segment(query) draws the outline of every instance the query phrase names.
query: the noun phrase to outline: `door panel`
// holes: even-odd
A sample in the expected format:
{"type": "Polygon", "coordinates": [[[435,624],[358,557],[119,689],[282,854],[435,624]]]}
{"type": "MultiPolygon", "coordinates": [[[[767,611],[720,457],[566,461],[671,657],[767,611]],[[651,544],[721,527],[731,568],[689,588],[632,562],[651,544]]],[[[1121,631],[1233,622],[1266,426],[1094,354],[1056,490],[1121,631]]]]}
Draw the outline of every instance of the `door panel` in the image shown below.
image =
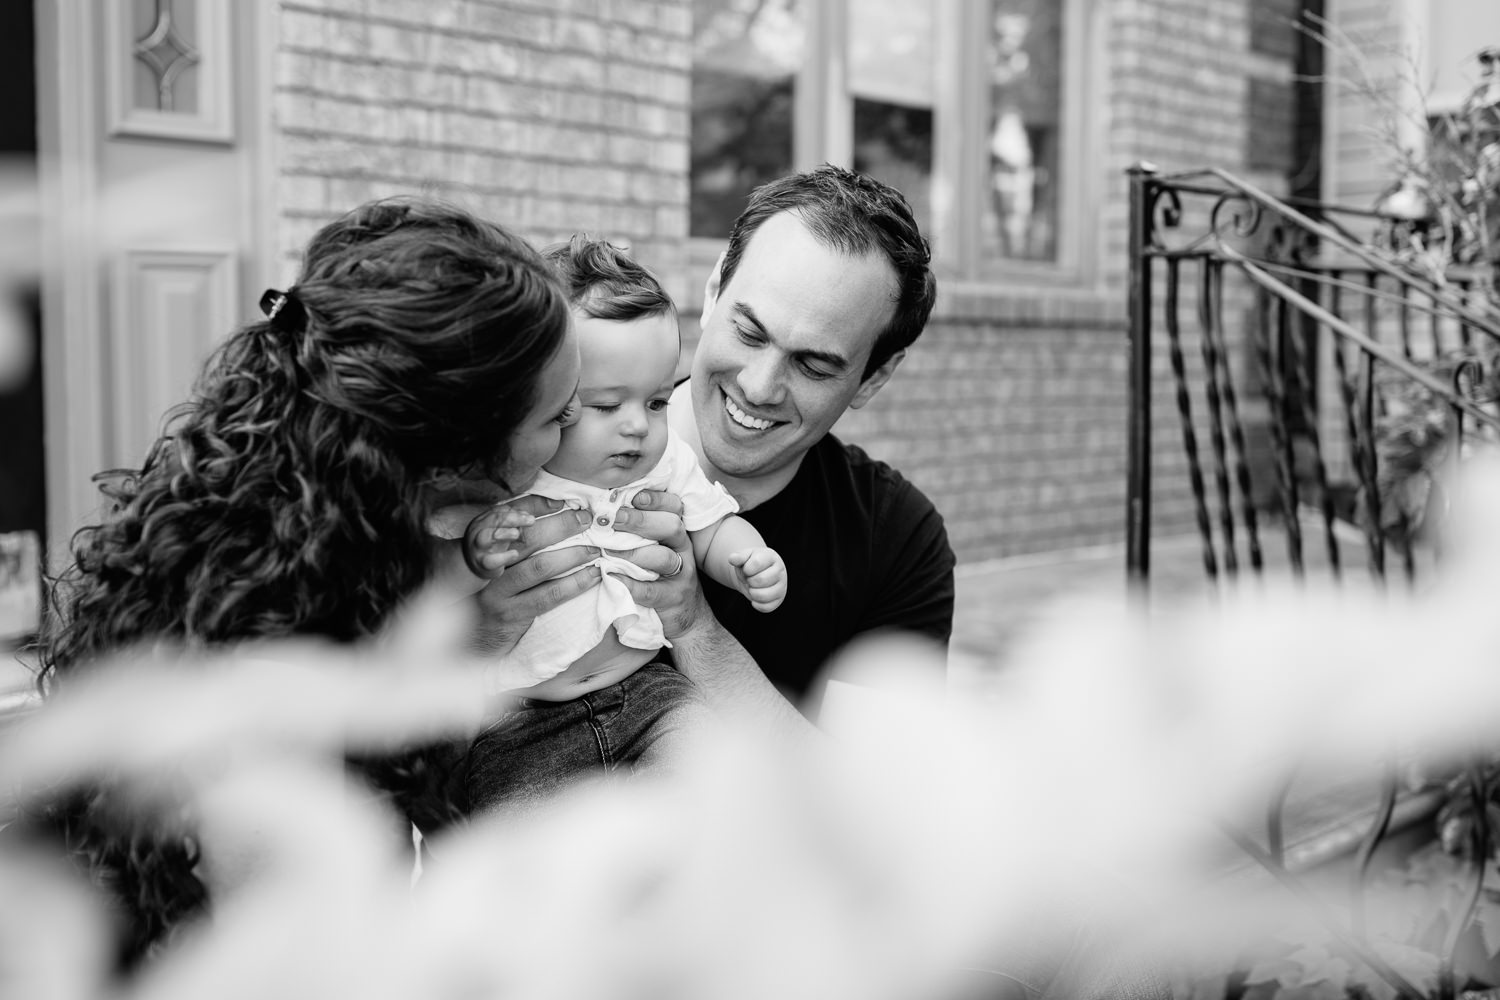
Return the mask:
{"type": "Polygon", "coordinates": [[[269,227],[262,222],[272,217],[268,63],[274,44],[272,0],[44,0],[37,4],[39,138],[43,196],[44,314],[50,561],[56,567],[60,543],[80,525],[94,519],[99,498],[89,478],[100,469],[139,465],[168,408],[185,399],[202,360],[227,333],[252,316],[254,297],[269,271],[269,227]]]}

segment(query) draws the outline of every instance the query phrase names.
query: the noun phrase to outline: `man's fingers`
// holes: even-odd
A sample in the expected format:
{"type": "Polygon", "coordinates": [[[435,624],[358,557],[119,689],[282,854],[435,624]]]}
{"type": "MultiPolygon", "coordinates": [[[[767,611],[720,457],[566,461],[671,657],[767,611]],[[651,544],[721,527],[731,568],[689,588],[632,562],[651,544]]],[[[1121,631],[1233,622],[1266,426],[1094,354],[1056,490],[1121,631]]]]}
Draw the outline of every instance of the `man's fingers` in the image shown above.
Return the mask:
{"type": "Polygon", "coordinates": [[[646,490],[640,490],[632,499],[630,507],[643,511],[663,512],[680,517],[684,511],[683,500],[677,495],[666,491],[646,490]]]}
{"type": "Polygon", "coordinates": [[[658,544],[615,554],[631,561],[637,565],[662,577],[666,577],[671,574],[675,577],[679,568],[679,556],[682,560],[681,569],[685,572],[693,562],[691,551],[679,552],[672,548],[658,544]]]}
{"type": "Polygon", "coordinates": [[[539,517],[535,523],[523,529],[515,548],[523,559],[531,556],[539,551],[575,535],[585,529],[590,523],[589,511],[562,510],[550,516],[539,517]]]}
{"type": "Polygon", "coordinates": [[[519,569],[511,569],[479,593],[479,600],[487,620],[508,623],[528,623],[540,614],[553,609],[593,587],[601,579],[598,566],[588,565],[555,579],[546,579],[522,589],[514,589],[514,578],[519,575],[519,569]],[[512,584],[512,591],[508,594],[499,592],[502,583],[512,584]]]}
{"type": "Polygon", "coordinates": [[[648,607],[660,612],[676,603],[673,599],[675,594],[672,584],[676,583],[676,578],[653,581],[642,581],[622,575],[617,577],[629,590],[636,604],[642,607],[648,607]]]}
{"type": "Polygon", "coordinates": [[[645,511],[622,507],[616,515],[615,523],[616,527],[644,537],[673,549],[685,549],[688,544],[687,533],[680,515],[664,511],[645,511]]]}
{"type": "Polygon", "coordinates": [[[505,575],[492,583],[486,589],[496,600],[507,600],[581,567],[599,557],[599,549],[590,546],[578,545],[539,553],[518,561],[506,569],[505,575]]]}
{"type": "Polygon", "coordinates": [[[561,578],[549,580],[517,595],[510,600],[518,612],[524,613],[533,618],[557,607],[587,591],[597,584],[600,578],[600,567],[590,565],[561,578]]]}

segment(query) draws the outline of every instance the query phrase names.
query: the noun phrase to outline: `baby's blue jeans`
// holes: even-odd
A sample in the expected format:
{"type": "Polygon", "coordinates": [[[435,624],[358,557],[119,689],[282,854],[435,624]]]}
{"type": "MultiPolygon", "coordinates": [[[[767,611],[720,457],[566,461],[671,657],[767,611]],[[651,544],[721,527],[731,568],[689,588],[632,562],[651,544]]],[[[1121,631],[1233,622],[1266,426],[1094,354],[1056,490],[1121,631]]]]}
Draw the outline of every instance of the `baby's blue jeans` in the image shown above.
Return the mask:
{"type": "Polygon", "coordinates": [[[476,738],[469,752],[467,788],[471,808],[476,814],[502,805],[533,806],[586,774],[624,772],[631,774],[671,770],[693,733],[706,723],[710,712],[701,693],[688,678],[668,664],[653,661],[610,687],[564,702],[523,699],[476,738]]]}

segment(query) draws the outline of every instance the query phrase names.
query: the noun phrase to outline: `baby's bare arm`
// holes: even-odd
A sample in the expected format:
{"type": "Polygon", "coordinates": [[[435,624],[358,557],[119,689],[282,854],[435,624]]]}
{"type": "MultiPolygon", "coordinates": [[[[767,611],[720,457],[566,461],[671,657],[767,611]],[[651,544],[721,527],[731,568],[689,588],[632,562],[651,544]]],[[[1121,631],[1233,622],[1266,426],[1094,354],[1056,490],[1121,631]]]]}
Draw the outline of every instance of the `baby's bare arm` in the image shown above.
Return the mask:
{"type": "Polygon", "coordinates": [[[784,561],[775,551],[767,547],[758,530],[746,520],[735,515],[728,515],[716,524],[691,534],[696,561],[703,572],[724,586],[737,590],[749,599],[756,610],[765,612],[773,610],[781,604],[786,594],[787,576],[784,561]]]}

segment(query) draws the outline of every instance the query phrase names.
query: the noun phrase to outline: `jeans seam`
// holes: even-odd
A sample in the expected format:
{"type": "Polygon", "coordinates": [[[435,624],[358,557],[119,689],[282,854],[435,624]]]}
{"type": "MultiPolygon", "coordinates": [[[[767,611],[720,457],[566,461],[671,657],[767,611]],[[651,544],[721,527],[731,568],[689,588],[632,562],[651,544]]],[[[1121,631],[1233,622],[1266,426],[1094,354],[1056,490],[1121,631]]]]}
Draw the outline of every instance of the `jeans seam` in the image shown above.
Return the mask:
{"type": "Polygon", "coordinates": [[[607,771],[614,769],[614,763],[607,738],[602,725],[598,720],[591,697],[585,694],[581,699],[587,714],[587,722],[596,742],[596,748],[602,764],[607,771]]]}

